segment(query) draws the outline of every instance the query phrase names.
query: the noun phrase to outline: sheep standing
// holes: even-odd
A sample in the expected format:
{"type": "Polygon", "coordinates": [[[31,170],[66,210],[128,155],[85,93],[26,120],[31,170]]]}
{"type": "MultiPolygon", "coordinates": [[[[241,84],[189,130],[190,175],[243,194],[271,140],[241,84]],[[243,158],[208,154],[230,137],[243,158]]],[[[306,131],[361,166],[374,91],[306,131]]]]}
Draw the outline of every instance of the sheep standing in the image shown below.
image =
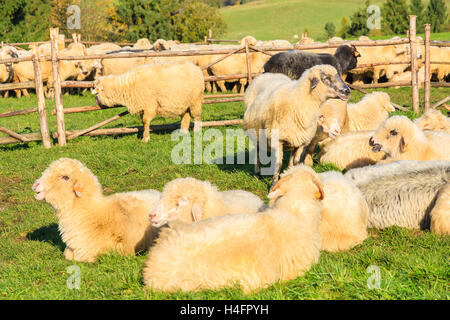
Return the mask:
{"type": "Polygon", "coordinates": [[[150,220],[153,226],[158,227],[172,220],[179,220],[185,222],[195,222],[212,217],[225,214],[246,213],[254,213],[267,208],[261,199],[252,193],[241,190],[235,190],[219,192],[216,187],[207,181],[202,181],[189,177],[176,179],[170,182],[165,186],[160,200],[150,213],[150,220]]]}
{"type": "Polygon", "coordinates": [[[123,254],[134,254],[148,248],[152,240],[152,230],[148,218],[148,209],[155,205],[159,199],[160,193],[154,190],[149,190],[137,192],[117,193],[109,196],[104,196],[100,185],[97,179],[90,170],[77,160],[63,158],[53,162],[34,183],[33,188],[36,200],[45,200],[55,209],[59,222],[59,228],[62,239],[67,246],[64,252],[66,259],[87,262],[94,262],[99,254],[113,250],[123,254]]]}
{"type": "Polygon", "coordinates": [[[322,184],[319,177],[311,168],[299,166],[287,176],[280,179],[269,195],[272,200],[272,207],[261,213],[225,215],[191,224],[178,225],[177,228],[165,228],[150,251],[142,273],[145,285],[157,290],[172,291],[178,290],[187,291],[207,289],[216,289],[239,283],[247,293],[282,280],[293,279],[301,275],[317,262],[320,254],[320,236],[318,231],[320,219],[321,204],[319,200],[323,198],[322,184]],[[294,174],[297,179],[291,179],[294,174]]]}
{"type": "MultiPolygon", "coordinates": [[[[436,204],[434,203],[440,190],[450,182],[450,161],[400,161],[394,163],[356,169],[348,171],[345,176],[353,181],[363,194],[370,208],[368,226],[375,228],[386,228],[392,226],[397,226],[415,229],[426,229],[430,227],[430,210],[435,212],[436,229],[442,228],[449,232],[448,207],[448,186],[442,193],[436,204]],[[447,208],[446,214],[442,208],[447,208]]],[[[438,233],[446,233],[441,229],[438,233]]]]}
{"type": "Polygon", "coordinates": [[[294,80],[299,79],[306,70],[316,65],[326,64],[331,65],[336,68],[340,75],[341,75],[356,67],[357,63],[357,59],[360,55],[354,46],[343,45],[338,47],[334,55],[328,54],[327,53],[321,54],[298,50],[278,53],[271,57],[264,65],[264,72],[275,73],[282,73],[294,80]]]}
{"type": "Polygon", "coordinates": [[[426,112],[419,118],[414,121],[414,122],[420,129],[425,130],[438,131],[442,131],[450,134],[450,119],[444,115],[438,110],[434,109],[431,109],[426,112]]]}
{"type": "MultiPolygon", "coordinates": [[[[278,176],[281,169],[284,147],[293,148],[290,164],[298,164],[303,147],[309,144],[316,132],[320,105],[329,98],[340,98],[344,100],[348,99],[351,91],[343,81],[334,67],[327,65],[318,65],[305,72],[299,80],[280,80],[276,87],[271,84],[275,75],[267,73],[255,78],[250,87],[255,86],[260,88],[252,104],[246,107],[243,123],[244,130],[254,129],[258,137],[261,130],[266,130],[269,146],[273,135],[277,141],[271,147],[276,151],[275,168],[272,185],[278,180],[278,176]]],[[[259,159],[257,155],[255,170],[259,174],[259,159]]],[[[255,144],[258,153],[258,140],[255,144]]]]}
{"type": "Polygon", "coordinates": [[[374,133],[374,131],[356,131],[354,132],[349,132],[342,134],[335,139],[323,145],[319,155],[319,162],[323,164],[330,163],[332,164],[341,170],[365,166],[374,164],[386,158],[387,155],[383,152],[375,152],[369,144],[369,140],[374,133]]]}
{"type": "Polygon", "coordinates": [[[190,124],[190,117],[194,117],[194,131],[201,130],[201,114],[203,98],[204,84],[203,74],[200,68],[189,62],[171,62],[138,66],[121,75],[113,75],[100,77],[94,82],[95,86],[94,90],[98,103],[110,107],[116,105],[122,105],[127,107],[131,114],[139,113],[144,125],[143,143],[150,140],[149,129],[151,120],[157,115],[170,118],[182,116],[181,125],[181,130],[188,132],[190,124]]]}
{"type": "Polygon", "coordinates": [[[358,244],[362,243],[367,237],[367,229],[369,209],[365,199],[361,192],[351,181],[347,179],[339,172],[329,171],[330,172],[321,173],[320,176],[323,182],[324,199],[322,202],[322,209],[319,230],[321,238],[321,250],[335,252],[348,250],[358,244]]]}
{"type": "Polygon", "coordinates": [[[395,160],[450,160],[450,149],[442,146],[450,146],[450,134],[443,132],[430,131],[424,132],[415,124],[405,116],[393,116],[383,122],[370,139],[369,143],[374,152],[383,151],[390,156],[388,161],[395,160]]]}

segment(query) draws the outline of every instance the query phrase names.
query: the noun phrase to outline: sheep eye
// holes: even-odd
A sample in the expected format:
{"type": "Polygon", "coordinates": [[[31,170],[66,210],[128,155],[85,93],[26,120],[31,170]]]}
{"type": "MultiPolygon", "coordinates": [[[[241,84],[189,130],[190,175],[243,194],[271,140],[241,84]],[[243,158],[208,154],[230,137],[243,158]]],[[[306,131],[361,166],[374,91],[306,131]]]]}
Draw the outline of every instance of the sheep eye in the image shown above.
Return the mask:
{"type": "Polygon", "coordinates": [[[60,178],[63,180],[68,181],[69,180],[69,176],[68,176],[65,175],[60,178]]]}
{"type": "Polygon", "coordinates": [[[399,133],[395,130],[391,130],[390,133],[392,136],[395,136],[399,133]]]}

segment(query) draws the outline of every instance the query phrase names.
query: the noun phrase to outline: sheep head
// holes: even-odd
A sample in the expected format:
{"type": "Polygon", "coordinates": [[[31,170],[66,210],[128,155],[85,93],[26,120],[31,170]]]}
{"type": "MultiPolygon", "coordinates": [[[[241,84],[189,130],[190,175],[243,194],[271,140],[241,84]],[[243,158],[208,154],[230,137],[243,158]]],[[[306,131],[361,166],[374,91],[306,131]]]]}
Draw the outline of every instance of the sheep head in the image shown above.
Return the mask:
{"type": "Polygon", "coordinates": [[[341,134],[341,126],[339,122],[339,117],[337,109],[333,105],[326,102],[321,105],[320,113],[318,119],[318,126],[324,133],[328,134],[330,138],[334,139],[341,134]]]}
{"type": "Polygon", "coordinates": [[[445,131],[446,129],[446,125],[449,121],[446,116],[445,116],[439,111],[434,109],[430,109],[430,110],[423,114],[423,116],[415,120],[415,124],[421,129],[424,130],[432,130],[445,131]]]}
{"type": "Polygon", "coordinates": [[[348,100],[350,96],[350,90],[349,88],[342,79],[338,72],[333,66],[329,65],[319,65],[313,67],[303,74],[308,76],[310,84],[310,90],[311,94],[315,93],[321,95],[321,100],[324,101],[331,98],[339,98],[343,100],[348,100]]]}
{"type": "Polygon", "coordinates": [[[150,221],[154,227],[159,227],[172,220],[179,220],[185,222],[196,222],[201,220],[203,215],[204,207],[206,205],[207,199],[212,193],[216,193],[217,189],[208,182],[204,181],[200,181],[196,179],[188,177],[173,180],[166,185],[163,191],[161,198],[156,206],[150,211],[150,221]]]}
{"type": "Polygon", "coordinates": [[[101,188],[97,179],[90,170],[77,160],[65,158],[62,158],[53,162],[43,173],[41,177],[34,182],[32,188],[35,192],[34,197],[38,200],[44,200],[49,203],[57,210],[64,208],[67,205],[71,206],[76,199],[87,199],[101,195],[101,188]]]}
{"type": "Polygon", "coordinates": [[[390,156],[395,158],[398,155],[407,151],[409,144],[415,135],[415,125],[405,116],[393,116],[393,117],[386,119],[380,126],[369,140],[369,144],[374,152],[378,152],[383,151],[390,156]]]}
{"type": "MultiPolygon", "coordinates": [[[[298,198],[299,194],[307,199],[312,200],[323,200],[324,196],[323,185],[321,180],[318,174],[314,172],[314,170],[307,166],[303,165],[299,165],[290,168],[281,175],[281,179],[272,187],[268,196],[270,200],[270,207],[277,207],[279,201],[285,197],[293,196],[298,198]]],[[[289,198],[287,202],[291,203],[289,198]]]]}

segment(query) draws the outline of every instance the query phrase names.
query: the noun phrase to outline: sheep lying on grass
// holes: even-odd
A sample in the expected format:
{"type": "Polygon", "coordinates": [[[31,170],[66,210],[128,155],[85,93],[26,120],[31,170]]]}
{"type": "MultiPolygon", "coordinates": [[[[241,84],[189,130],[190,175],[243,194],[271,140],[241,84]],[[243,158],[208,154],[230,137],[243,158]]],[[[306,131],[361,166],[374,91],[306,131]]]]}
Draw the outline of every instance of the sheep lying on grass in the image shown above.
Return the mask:
{"type": "MultiPolygon", "coordinates": [[[[255,78],[249,89],[249,93],[254,90],[250,88],[254,86],[259,89],[251,105],[246,107],[243,122],[244,130],[254,129],[258,139],[260,130],[266,130],[269,146],[273,135],[279,139],[271,146],[275,151],[276,158],[272,185],[277,182],[282,163],[284,147],[293,148],[290,164],[298,163],[303,148],[310,143],[316,132],[320,105],[329,98],[340,98],[346,101],[350,95],[350,90],[341,78],[335,68],[329,65],[320,65],[307,70],[299,80],[282,79],[277,75],[266,73],[255,78]],[[274,78],[278,79],[276,85],[272,85],[274,78]]],[[[256,158],[255,172],[259,174],[259,157],[256,158]]],[[[253,144],[258,148],[258,140],[253,144]]]]}
{"type": "Polygon", "coordinates": [[[278,182],[268,196],[272,201],[272,207],[261,213],[225,215],[201,221],[197,223],[179,225],[175,228],[165,228],[150,251],[143,272],[143,278],[145,285],[157,290],[172,291],[178,290],[187,291],[207,289],[217,289],[239,283],[243,289],[247,293],[274,283],[280,280],[289,280],[300,276],[318,261],[320,253],[320,236],[318,231],[320,219],[321,205],[319,200],[323,198],[323,188],[319,176],[309,167],[300,166],[290,169],[278,182]]]}
{"type": "Polygon", "coordinates": [[[189,62],[169,62],[165,63],[150,64],[136,67],[121,75],[113,75],[100,77],[94,82],[95,86],[93,91],[99,104],[109,107],[116,105],[122,105],[127,107],[131,114],[139,113],[144,124],[143,142],[148,142],[150,138],[149,129],[151,120],[157,115],[171,118],[181,116],[181,130],[188,132],[191,115],[194,119],[194,131],[201,130],[201,115],[203,99],[204,83],[203,73],[200,68],[189,62]]]}
{"type": "Polygon", "coordinates": [[[426,229],[430,227],[430,211],[434,213],[431,219],[434,223],[433,229],[438,233],[448,233],[450,229],[448,205],[448,187],[440,193],[439,192],[444,186],[448,186],[450,179],[450,161],[431,161],[427,162],[415,161],[400,161],[394,163],[350,170],[346,173],[346,177],[353,180],[365,197],[370,209],[368,226],[375,228],[384,228],[392,226],[397,226],[415,229],[426,229]]]}
{"type": "Polygon", "coordinates": [[[33,188],[36,200],[45,200],[55,209],[59,222],[59,228],[61,236],[67,247],[64,252],[66,259],[87,262],[94,262],[99,254],[111,251],[116,251],[122,254],[133,254],[148,249],[152,241],[152,230],[148,218],[148,210],[156,204],[160,196],[159,191],[149,190],[136,192],[118,193],[104,197],[100,184],[97,179],[87,167],[77,160],[62,158],[52,163],[34,183],[33,188]]]}
{"type": "Polygon", "coordinates": [[[387,157],[384,152],[374,152],[369,144],[369,138],[376,132],[372,131],[356,131],[354,132],[348,132],[341,135],[335,139],[323,145],[319,155],[319,162],[323,164],[328,163],[332,164],[341,170],[365,166],[374,164],[387,157]]]}
{"type": "Polygon", "coordinates": [[[430,109],[419,118],[414,121],[414,122],[419,128],[423,130],[442,131],[450,134],[450,119],[444,115],[438,110],[434,109],[430,109]]]}
{"type": "Polygon", "coordinates": [[[319,230],[321,238],[321,250],[335,252],[348,250],[358,244],[362,243],[367,237],[367,228],[369,211],[368,206],[361,192],[352,182],[345,178],[340,172],[328,171],[330,172],[321,173],[320,176],[323,182],[324,199],[322,202],[322,212],[319,230]]]}
{"type": "Polygon", "coordinates": [[[165,186],[160,200],[150,214],[150,220],[153,226],[159,227],[169,221],[174,220],[179,220],[185,222],[195,222],[212,217],[225,214],[246,213],[254,213],[264,209],[267,207],[260,198],[252,193],[241,190],[235,190],[219,192],[216,187],[207,181],[202,181],[189,177],[176,179],[170,182],[165,186]]]}
{"type": "Polygon", "coordinates": [[[372,93],[365,95],[362,100],[357,103],[347,105],[347,115],[348,119],[343,130],[345,132],[351,131],[376,130],[383,121],[388,118],[390,112],[396,111],[390,102],[390,98],[388,94],[384,92],[372,92],[372,93]]]}
{"type": "Polygon", "coordinates": [[[388,161],[395,160],[450,160],[450,148],[446,147],[450,145],[450,134],[434,131],[428,131],[424,133],[418,126],[405,116],[393,116],[383,122],[374,134],[370,139],[369,143],[374,152],[383,151],[389,155],[388,161]]]}

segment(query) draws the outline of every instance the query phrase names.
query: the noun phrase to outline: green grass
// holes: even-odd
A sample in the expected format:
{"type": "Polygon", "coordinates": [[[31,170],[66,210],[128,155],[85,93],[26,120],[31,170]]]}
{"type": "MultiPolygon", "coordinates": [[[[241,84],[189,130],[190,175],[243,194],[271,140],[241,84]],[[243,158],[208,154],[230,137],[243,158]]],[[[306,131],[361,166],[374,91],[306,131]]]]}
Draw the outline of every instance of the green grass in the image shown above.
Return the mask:
{"type": "MultiPolygon", "coordinates": [[[[414,231],[401,228],[390,228],[382,231],[370,230],[371,237],[350,251],[336,254],[322,253],[320,261],[303,276],[288,282],[278,283],[249,296],[244,295],[239,288],[228,288],[218,291],[167,294],[145,290],[142,284],[141,272],[146,256],[122,256],[115,254],[102,255],[96,263],[75,263],[81,270],[81,289],[69,290],[65,284],[70,275],[65,269],[73,264],[63,258],[64,245],[58,233],[56,217],[50,205],[34,200],[31,186],[52,161],[62,157],[81,159],[98,177],[106,193],[153,188],[161,191],[165,184],[175,178],[189,176],[210,181],[222,190],[241,188],[253,192],[265,200],[271,178],[259,179],[252,175],[252,165],[174,165],[170,158],[171,150],[177,142],[171,140],[171,132],[151,133],[151,141],[147,144],[140,143],[136,135],[108,137],[81,137],[69,142],[66,147],[54,146],[46,151],[40,143],[19,144],[0,147],[0,299],[244,299],[449,299],[449,262],[450,238],[438,236],[426,231],[414,231]],[[381,273],[381,290],[369,290],[366,284],[370,274],[365,271],[372,265],[379,266],[381,273]]],[[[81,129],[119,113],[121,108],[87,113],[66,115],[66,129],[81,129]]],[[[239,103],[204,105],[203,120],[231,119],[243,117],[243,104],[239,103]]],[[[1,119],[1,125],[19,132],[35,132],[39,130],[36,113],[12,118],[1,119]]],[[[36,102],[33,95],[31,99],[0,99],[0,113],[35,106],[36,102]]],[[[386,90],[394,102],[407,106],[410,102],[410,88],[386,90]]],[[[91,95],[80,96],[64,96],[64,107],[90,105],[94,103],[91,95]]],[[[138,117],[128,115],[108,127],[141,125],[138,117]]],[[[432,103],[449,95],[449,88],[432,88],[432,103]]],[[[315,165],[318,172],[334,169],[328,165],[315,165]]],[[[50,131],[55,131],[56,126],[54,116],[50,116],[50,131]]],[[[153,124],[167,123],[174,120],[156,119],[153,124]]],[[[352,93],[352,101],[360,100],[362,94],[352,93]]],[[[48,101],[48,111],[54,105],[48,101]]],[[[412,119],[418,115],[407,113],[412,119]]]]}
{"type": "MultiPolygon", "coordinates": [[[[322,41],[326,39],[324,27],[327,22],[333,22],[339,30],[341,18],[345,16],[349,17],[360,7],[364,6],[364,1],[359,0],[262,0],[260,1],[254,1],[243,5],[221,8],[220,12],[229,26],[224,37],[226,39],[240,39],[247,35],[251,35],[260,40],[285,39],[295,43],[299,40],[294,38],[294,34],[300,37],[307,27],[312,38],[322,41]]],[[[433,40],[450,40],[450,33],[432,35],[433,40]]],[[[384,0],[375,0],[370,3],[381,6],[384,0]]],[[[450,0],[446,0],[447,7],[450,14],[450,0]]],[[[418,32],[424,29],[418,26],[418,32]]]]}

